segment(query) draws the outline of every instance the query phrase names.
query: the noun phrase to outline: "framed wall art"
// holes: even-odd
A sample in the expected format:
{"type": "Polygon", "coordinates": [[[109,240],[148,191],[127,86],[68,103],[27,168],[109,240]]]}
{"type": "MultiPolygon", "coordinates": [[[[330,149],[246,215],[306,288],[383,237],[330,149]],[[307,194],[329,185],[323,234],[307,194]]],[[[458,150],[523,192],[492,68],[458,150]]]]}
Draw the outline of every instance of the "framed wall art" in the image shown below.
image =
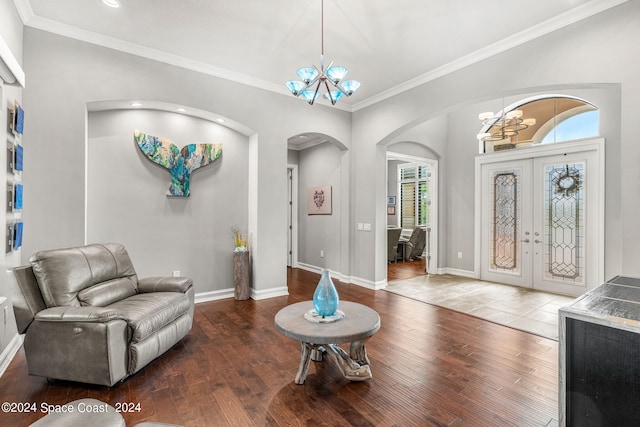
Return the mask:
{"type": "Polygon", "coordinates": [[[329,185],[322,185],[324,186],[310,187],[308,190],[307,203],[308,211],[308,215],[332,215],[332,187],[329,185]]]}
{"type": "Polygon", "coordinates": [[[19,101],[15,101],[13,109],[11,109],[10,119],[10,129],[14,135],[22,135],[24,131],[24,111],[18,102],[19,101]]]}

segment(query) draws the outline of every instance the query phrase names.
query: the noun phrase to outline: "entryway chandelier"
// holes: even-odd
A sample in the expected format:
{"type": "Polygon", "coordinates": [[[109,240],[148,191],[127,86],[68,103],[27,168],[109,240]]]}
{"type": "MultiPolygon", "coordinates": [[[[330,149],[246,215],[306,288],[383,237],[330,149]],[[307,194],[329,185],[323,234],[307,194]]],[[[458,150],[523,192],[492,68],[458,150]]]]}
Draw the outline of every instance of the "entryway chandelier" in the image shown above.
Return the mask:
{"type": "Polygon", "coordinates": [[[515,109],[505,113],[504,109],[501,113],[495,114],[492,112],[486,112],[479,114],[479,118],[484,126],[487,126],[487,132],[477,134],[477,139],[485,141],[501,141],[518,135],[518,133],[536,124],[536,118],[522,119],[523,114],[522,110],[515,109]]]}
{"type": "Polygon", "coordinates": [[[321,45],[320,70],[314,65],[311,67],[303,67],[297,70],[297,75],[303,81],[292,80],[285,83],[286,87],[291,91],[294,96],[303,98],[312,106],[319,95],[321,85],[326,88],[325,98],[331,101],[332,106],[344,95],[348,97],[352,95],[360,86],[360,82],[353,80],[342,81],[348,72],[347,67],[333,65],[333,61],[331,61],[325,70],[324,64],[324,0],[321,0],[321,45]],[[330,85],[337,90],[332,90],[330,85]]]}

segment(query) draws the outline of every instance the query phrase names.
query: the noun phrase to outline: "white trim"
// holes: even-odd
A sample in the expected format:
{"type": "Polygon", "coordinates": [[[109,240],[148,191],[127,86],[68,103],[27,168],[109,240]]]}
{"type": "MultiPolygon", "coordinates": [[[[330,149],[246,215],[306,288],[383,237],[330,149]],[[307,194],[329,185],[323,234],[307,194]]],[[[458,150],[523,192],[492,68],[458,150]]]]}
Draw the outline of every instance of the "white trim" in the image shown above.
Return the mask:
{"type": "Polygon", "coordinates": [[[408,163],[419,163],[433,161],[437,161],[437,159],[433,159],[425,157],[421,157],[392,151],[387,151],[387,160],[392,160],[405,161],[408,163]]]}
{"type": "MultiPolygon", "coordinates": [[[[234,298],[235,292],[235,288],[226,288],[226,289],[204,292],[195,294],[195,304],[206,302],[234,298]]],[[[288,289],[285,285],[284,287],[271,288],[257,291],[251,288],[251,299],[257,300],[289,295],[288,289]]]]}
{"type": "Polygon", "coordinates": [[[288,289],[288,286],[278,287],[261,290],[256,291],[252,289],[251,298],[255,300],[259,300],[289,295],[288,289]]]}
{"type": "Polygon", "coordinates": [[[354,104],[351,111],[355,112],[444,76],[528,42],[560,29],[627,2],[628,0],[593,0],[519,32],[499,41],[450,62],[419,76],[354,104]]]}
{"type": "Polygon", "coordinates": [[[292,224],[291,237],[292,238],[291,245],[291,268],[298,268],[298,228],[299,224],[298,211],[298,197],[299,199],[298,190],[299,192],[298,183],[298,165],[288,164],[286,169],[291,169],[292,173],[291,178],[292,181],[291,186],[292,195],[291,200],[292,203],[291,208],[292,216],[291,220],[292,224]]]}
{"type": "Polygon", "coordinates": [[[9,47],[0,35],[0,84],[4,82],[8,85],[25,87],[25,74],[18,61],[11,51],[9,47]],[[6,81],[2,78],[3,74],[7,80],[6,81]]]}
{"type": "MultiPolygon", "coordinates": [[[[297,268],[317,274],[321,274],[324,269],[323,267],[316,266],[304,263],[299,263],[297,268]]],[[[339,272],[333,270],[329,270],[331,278],[338,280],[344,283],[350,283],[351,278],[339,272]]]]}
{"type": "Polygon", "coordinates": [[[217,300],[225,299],[229,298],[233,298],[235,290],[234,288],[225,288],[227,289],[197,293],[195,295],[195,304],[200,303],[217,300]]]}
{"type": "Polygon", "coordinates": [[[34,17],[34,13],[29,0],[14,0],[13,2],[15,7],[22,21],[23,25],[24,25],[34,17]]]}
{"type": "MultiPolygon", "coordinates": [[[[622,4],[630,0],[592,0],[588,2],[476,51],[450,62],[419,76],[356,103],[351,106],[345,103],[337,104],[332,107],[346,111],[355,112],[439,78],[523,44],[622,4]]],[[[68,25],[35,15],[28,0],[13,0],[18,12],[25,26],[38,29],[93,44],[113,49],[161,62],[280,94],[290,96],[284,85],[273,83],[183,57],[68,25]]]]}
{"type": "MultiPolygon", "coordinates": [[[[352,284],[373,290],[378,290],[386,288],[387,284],[387,280],[385,279],[381,281],[376,282],[366,279],[350,276],[348,276],[338,272],[330,270],[330,276],[335,279],[347,284],[352,284]]],[[[318,274],[322,272],[323,268],[303,263],[299,263],[298,268],[311,272],[318,274]]]]}
{"type": "Polygon", "coordinates": [[[84,245],[88,245],[88,228],[89,226],[88,221],[89,215],[88,217],[89,202],[88,204],[89,191],[88,193],[89,185],[89,164],[88,166],[89,158],[89,145],[88,128],[89,112],[87,104],[85,102],[84,109],[84,114],[85,118],[84,123],[84,192],[84,245]]]}
{"type": "Polygon", "coordinates": [[[381,290],[386,288],[388,283],[386,278],[380,281],[375,282],[370,280],[356,277],[351,277],[349,283],[369,289],[374,290],[381,290]]]}
{"type": "Polygon", "coordinates": [[[428,235],[430,239],[429,246],[431,259],[426,264],[426,273],[430,269],[436,270],[438,267],[439,239],[439,160],[437,159],[416,156],[395,152],[387,151],[387,186],[388,184],[388,160],[399,160],[409,162],[406,164],[399,164],[397,175],[397,197],[399,198],[401,193],[400,188],[400,179],[399,168],[414,164],[427,164],[430,166],[431,178],[431,196],[432,194],[430,213],[431,211],[431,231],[428,235]]]}
{"type": "Polygon", "coordinates": [[[259,244],[258,221],[258,162],[259,136],[255,134],[249,137],[248,168],[248,192],[247,196],[248,210],[248,235],[250,250],[250,273],[255,283],[258,277],[256,262],[253,261],[254,254],[258,254],[259,244]]]}
{"type": "Polygon", "coordinates": [[[4,350],[0,355],[0,378],[2,376],[17,353],[22,345],[25,336],[19,334],[15,334],[15,335],[4,350]]]}
{"type": "Polygon", "coordinates": [[[212,76],[262,89],[291,96],[285,86],[252,77],[216,66],[197,61],[184,57],[105,35],[34,15],[24,24],[29,27],[49,32],[73,39],[131,54],[137,56],[180,67],[212,76]]]}

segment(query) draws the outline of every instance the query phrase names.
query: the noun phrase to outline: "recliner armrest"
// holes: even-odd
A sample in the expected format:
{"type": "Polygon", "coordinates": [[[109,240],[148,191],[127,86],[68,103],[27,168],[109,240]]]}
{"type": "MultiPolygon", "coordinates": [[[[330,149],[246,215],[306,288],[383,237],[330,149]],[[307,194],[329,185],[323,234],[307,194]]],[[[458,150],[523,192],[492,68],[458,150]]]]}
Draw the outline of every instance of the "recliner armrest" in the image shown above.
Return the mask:
{"type": "Polygon", "coordinates": [[[117,310],[108,308],[87,306],[83,307],[73,307],[61,306],[46,309],[41,311],[36,314],[35,319],[37,321],[68,322],[108,322],[112,320],[124,319],[123,314],[117,310]]]}
{"type": "Polygon", "coordinates": [[[186,293],[189,288],[193,285],[193,280],[188,277],[146,277],[138,280],[138,289],[139,293],[164,292],[175,292],[186,293]]]}

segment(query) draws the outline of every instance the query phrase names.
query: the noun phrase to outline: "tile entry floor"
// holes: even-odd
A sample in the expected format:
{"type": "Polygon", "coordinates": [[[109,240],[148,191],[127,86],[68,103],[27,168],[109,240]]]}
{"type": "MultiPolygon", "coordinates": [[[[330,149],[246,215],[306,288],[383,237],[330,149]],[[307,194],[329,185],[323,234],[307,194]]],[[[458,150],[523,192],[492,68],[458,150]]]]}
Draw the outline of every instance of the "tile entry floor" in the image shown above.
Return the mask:
{"type": "Polygon", "coordinates": [[[572,302],[575,298],[518,287],[445,274],[446,275],[428,275],[389,282],[386,290],[407,297],[468,314],[493,322],[555,340],[558,340],[558,309],[572,302]]]}

